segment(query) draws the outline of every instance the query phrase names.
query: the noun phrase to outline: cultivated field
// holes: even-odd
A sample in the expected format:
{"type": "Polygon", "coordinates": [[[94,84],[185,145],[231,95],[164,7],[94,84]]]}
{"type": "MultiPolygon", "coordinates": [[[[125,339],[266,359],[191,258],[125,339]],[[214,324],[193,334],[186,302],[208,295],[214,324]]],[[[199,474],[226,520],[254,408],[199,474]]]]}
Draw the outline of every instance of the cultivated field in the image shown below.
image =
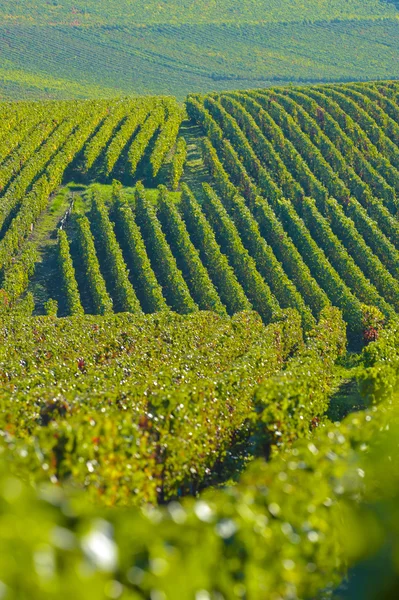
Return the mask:
{"type": "Polygon", "coordinates": [[[334,598],[391,599],[397,591],[397,564],[398,416],[396,395],[399,375],[398,313],[399,309],[399,84],[391,81],[267,89],[189,95],[184,104],[169,96],[89,100],[0,103],[0,267],[1,271],[0,378],[0,482],[0,598],[20,600],[114,598],[160,600],[282,599],[331,598],[350,567],[356,571],[334,598]],[[374,557],[373,568],[355,567],[365,556],[374,557]]]}
{"type": "Polygon", "coordinates": [[[399,26],[397,4],[383,0],[322,0],[291,1],[271,0],[168,2],[115,0],[106,2],[97,0],[52,2],[40,0],[7,1],[0,4],[0,94],[5,98],[15,99],[72,98],[109,98],[126,94],[172,94],[182,101],[188,93],[232,89],[247,89],[289,83],[365,80],[399,78],[399,26]]]}

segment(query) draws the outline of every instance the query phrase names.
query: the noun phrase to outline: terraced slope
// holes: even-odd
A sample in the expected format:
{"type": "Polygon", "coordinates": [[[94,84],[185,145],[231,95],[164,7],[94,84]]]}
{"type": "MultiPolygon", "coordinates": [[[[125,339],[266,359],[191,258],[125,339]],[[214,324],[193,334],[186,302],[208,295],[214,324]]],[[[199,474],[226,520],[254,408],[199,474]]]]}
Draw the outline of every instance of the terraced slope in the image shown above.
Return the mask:
{"type": "Polygon", "coordinates": [[[8,0],[0,5],[0,52],[3,58],[0,71],[0,93],[6,98],[107,98],[125,94],[171,94],[183,99],[187,93],[230,89],[264,87],[286,82],[309,82],[387,79],[399,77],[399,14],[395,5],[384,0],[318,1],[247,0],[238,4],[232,0],[191,2],[133,2],[126,0],[119,2],[46,2],[42,0],[12,2],[8,0]]]}

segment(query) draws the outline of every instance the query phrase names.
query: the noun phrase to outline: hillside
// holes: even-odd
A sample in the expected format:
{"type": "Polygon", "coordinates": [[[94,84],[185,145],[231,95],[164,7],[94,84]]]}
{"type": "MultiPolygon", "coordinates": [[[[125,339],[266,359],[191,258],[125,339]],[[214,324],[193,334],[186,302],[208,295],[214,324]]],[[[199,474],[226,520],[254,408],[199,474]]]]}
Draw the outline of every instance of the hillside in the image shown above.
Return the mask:
{"type": "Polygon", "coordinates": [[[0,595],[9,600],[118,600],[282,600],[330,598],[351,567],[361,564],[336,598],[392,600],[398,588],[395,534],[397,530],[399,342],[399,82],[377,82],[298,86],[189,95],[184,104],[169,96],[35,102],[0,102],[0,512],[0,595]],[[373,568],[361,565],[366,555],[373,568]]]}
{"type": "Polygon", "coordinates": [[[172,94],[182,100],[188,93],[230,89],[263,87],[286,82],[309,82],[387,79],[399,77],[399,26],[397,6],[384,0],[316,2],[264,0],[240,2],[225,0],[221,2],[170,3],[154,2],[2,2],[0,8],[0,51],[3,57],[0,73],[0,93],[5,98],[108,98],[126,94],[172,94]]]}
{"type": "Polygon", "coordinates": [[[365,304],[376,306],[388,320],[399,310],[399,247],[396,215],[399,173],[398,85],[391,83],[291,88],[275,88],[265,91],[189,97],[186,104],[189,120],[181,106],[171,98],[4,105],[1,180],[2,187],[0,265],[4,274],[4,289],[11,290],[15,301],[28,285],[35,298],[37,311],[42,313],[49,298],[57,299],[61,315],[85,312],[101,315],[107,309],[151,312],[167,307],[184,314],[200,309],[230,314],[255,308],[267,323],[279,318],[282,308],[298,308],[306,329],[311,328],[323,308],[332,304],[342,309],[352,341],[361,339],[365,304]],[[15,291],[15,276],[29,263],[35,274],[15,291]],[[63,230],[57,245],[56,226],[65,213],[63,230]],[[87,281],[87,270],[92,262],[99,274],[87,281]],[[65,291],[52,283],[64,278],[65,291]],[[119,179],[125,187],[111,186],[113,179],[119,179]],[[54,195],[60,183],[68,185],[54,195]],[[35,270],[37,250],[41,259],[35,270]],[[139,179],[145,185],[132,188],[139,179]]]}
{"type": "Polygon", "coordinates": [[[194,3],[187,0],[181,0],[172,3],[164,0],[111,0],[105,1],[88,0],[80,3],[73,0],[46,2],[42,0],[5,0],[2,4],[0,13],[5,20],[10,21],[17,20],[39,24],[46,22],[57,24],[105,25],[109,26],[131,24],[139,25],[160,24],[238,23],[281,22],[293,22],[346,19],[384,18],[395,15],[394,6],[382,0],[310,0],[305,3],[300,0],[243,0],[238,4],[230,0],[199,0],[194,3]]]}

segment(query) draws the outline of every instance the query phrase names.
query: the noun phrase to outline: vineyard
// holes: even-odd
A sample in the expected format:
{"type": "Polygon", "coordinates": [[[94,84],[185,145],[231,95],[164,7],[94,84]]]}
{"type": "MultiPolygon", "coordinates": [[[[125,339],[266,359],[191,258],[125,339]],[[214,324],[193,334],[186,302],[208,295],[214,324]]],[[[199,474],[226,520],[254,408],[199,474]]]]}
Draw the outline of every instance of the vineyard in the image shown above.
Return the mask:
{"type": "Polygon", "coordinates": [[[280,88],[259,92],[238,92],[188,97],[185,109],[170,97],[119,101],[3,105],[1,184],[2,189],[0,259],[7,302],[14,306],[33,293],[36,314],[45,314],[48,301],[58,302],[58,316],[118,312],[151,313],[168,309],[183,314],[210,309],[224,316],[250,310],[258,312],[266,325],[280,320],[283,310],[293,308],[299,311],[305,331],[312,329],[324,308],[333,305],[342,310],[351,344],[358,344],[377,327],[379,320],[391,321],[399,309],[399,226],[396,217],[399,186],[399,110],[396,84],[348,84],[305,88],[280,88]],[[373,309],[377,325],[364,325],[373,309]]]}
{"type": "Polygon", "coordinates": [[[3,58],[0,68],[0,97],[10,99],[35,99],[106,98],[135,94],[155,95],[170,94],[183,101],[188,93],[257,88],[290,83],[391,79],[399,77],[399,20],[398,3],[385,0],[251,0],[203,0],[189,1],[131,0],[4,0],[0,5],[0,52],[3,58]]]}
{"type": "Polygon", "coordinates": [[[169,96],[90,100],[1,103],[0,138],[0,455],[0,599],[119,598],[130,600],[200,600],[393,599],[398,589],[397,542],[399,336],[399,83],[385,82],[318,85],[189,95],[184,104],[169,96]],[[336,591],[350,568],[355,575],[336,591]],[[374,561],[370,570],[359,564],[365,558],[374,561]],[[376,566],[383,555],[383,577],[376,566]]]}

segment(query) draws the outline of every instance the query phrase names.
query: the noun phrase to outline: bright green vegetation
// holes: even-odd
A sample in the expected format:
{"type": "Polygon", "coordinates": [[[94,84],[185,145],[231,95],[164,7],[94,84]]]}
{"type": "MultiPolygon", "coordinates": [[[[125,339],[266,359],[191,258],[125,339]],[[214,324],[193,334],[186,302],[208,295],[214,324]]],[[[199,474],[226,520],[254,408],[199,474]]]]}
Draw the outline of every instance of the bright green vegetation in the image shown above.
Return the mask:
{"type": "MultiPolygon", "coordinates": [[[[189,95],[184,105],[167,96],[100,100],[2,103],[0,129],[0,384],[0,594],[13,600],[117,598],[155,600],[288,600],[327,597],[368,550],[384,556],[387,585],[393,586],[395,548],[384,541],[397,527],[397,448],[387,449],[382,432],[390,428],[397,447],[399,348],[398,318],[399,306],[399,84],[388,82],[340,84],[189,95]]],[[[382,575],[375,592],[368,580],[355,591],[349,587],[350,598],[390,600],[382,575]]]]}
{"type": "Polygon", "coordinates": [[[393,320],[399,309],[399,228],[396,217],[399,182],[399,138],[397,86],[392,83],[273,89],[261,92],[237,92],[188,97],[186,105],[190,123],[182,106],[167,96],[133,100],[4,104],[3,159],[0,169],[3,194],[0,216],[0,255],[5,289],[13,305],[28,291],[33,292],[36,314],[44,314],[47,300],[57,300],[59,316],[119,312],[154,313],[168,308],[183,315],[205,309],[231,316],[240,311],[257,310],[265,324],[279,321],[284,309],[293,308],[299,312],[305,331],[311,330],[324,308],[334,304],[343,311],[351,346],[357,347],[364,336],[372,339],[381,321],[393,320]],[[35,257],[26,278],[19,275],[28,254],[42,258],[35,271],[35,257]],[[50,197],[62,182],[69,184],[56,202],[50,197]],[[62,230],[55,245],[57,220],[62,230]]]}
{"type": "MultiPolygon", "coordinates": [[[[134,190],[117,186],[69,187],[71,205],[64,218],[73,271],[68,269],[86,313],[101,314],[112,300],[115,311],[151,312],[168,307],[182,314],[201,309],[231,314],[254,307],[266,323],[280,319],[281,310],[290,307],[299,310],[306,330],[312,327],[322,308],[332,303],[342,309],[352,341],[358,339],[364,329],[364,305],[375,305],[387,319],[391,319],[399,308],[399,255],[395,214],[399,184],[399,155],[394,84],[276,89],[272,91],[188,97],[187,113],[207,135],[202,152],[214,186],[193,184],[190,165],[179,170],[196,190],[194,194],[184,182],[178,194],[162,188],[149,194],[140,185],[134,190]],[[85,213],[86,235],[92,242],[83,257],[80,217],[85,213]],[[381,98],[378,108],[371,109],[373,97],[381,98]],[[389,128],[386,133],[379,128],[388,120],[389,128]],[[92,267],[97,274],[86,277],[92,267]]],[[[12,144],[0,170],[4,189],[2,211],[3,234],[0,245],[4,273],[16,267],[11,258],[21,250],[34,224],[45,213],[48,195],[66,178],[86,184],[94,180],[108,182],[115,176],[131,186],[140,178],[151,187],[162,181],[176,188],[175,171],[178,130],[185,114],[179,105],[167,97],[144,100],[110,102],[50,103],[46,109],[61,120],[54,129],[54,119],[34,136],[12,129],[3,135],[12,144]],[[27,158],[21,163],[22,151],[27,158]]],[[[72,314],[66,277],[63,286],[55,292],[61,315],[72,314]]],[[[9,111],[10,124],[27,110],[26,123],[31,113],[40,121],[45,115],[36,113],[36,105],[27,103],[9,111]]],[[[49,281],[48,297],[53,296],[52,277],[49,281]]]]}
{"type": "Polygon", "coordinates": [[[380,0],[289,1],[269,0],[180,2],[119,2],[47,2],[36,0],[23,2],[3,2],[0,8],[0,51],[2,55],[0,93],[6,98],[106,98],[127,94],[171,94],[183,100],[187,93],[230,89],[264,87],[281,83],[389,79],[399,77],[399,14],[394,4],[380,0]],[[335,55],[331,61],[332,47],[335,55]]]}

